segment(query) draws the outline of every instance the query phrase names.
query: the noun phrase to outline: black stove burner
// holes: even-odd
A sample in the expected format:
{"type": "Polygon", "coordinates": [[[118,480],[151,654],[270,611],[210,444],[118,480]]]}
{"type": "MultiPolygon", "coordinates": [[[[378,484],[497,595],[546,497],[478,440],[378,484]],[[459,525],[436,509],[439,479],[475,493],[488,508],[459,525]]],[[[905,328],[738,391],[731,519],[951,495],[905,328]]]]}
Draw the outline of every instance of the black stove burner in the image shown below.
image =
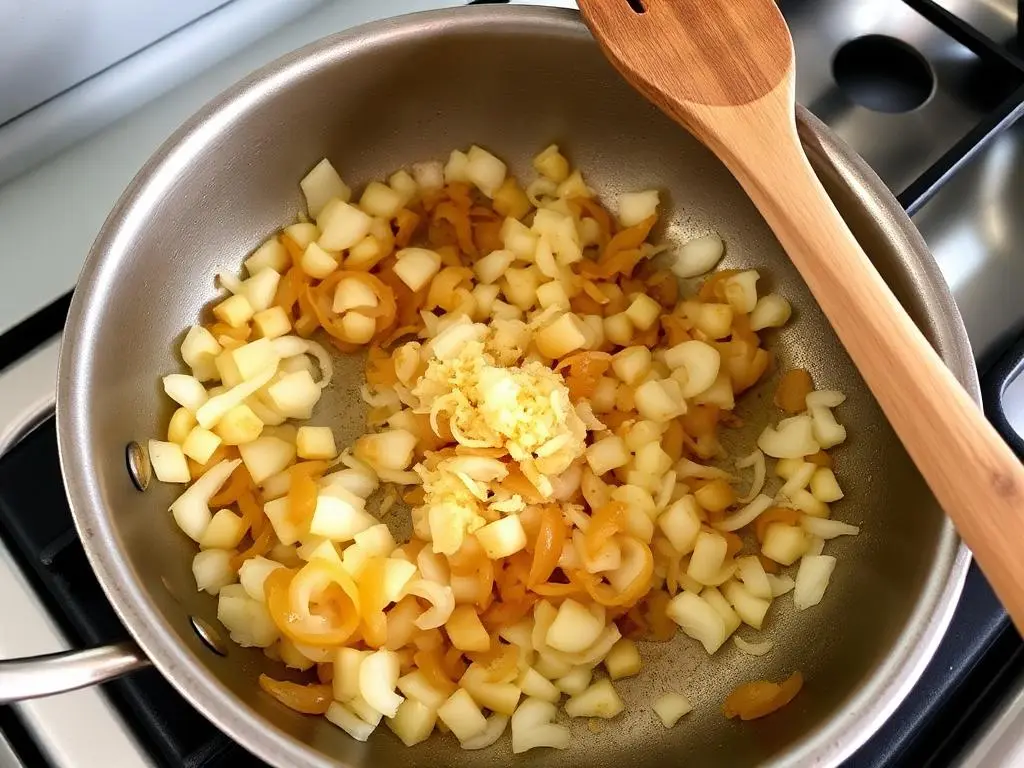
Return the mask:
{"type": "MultiPolygon", "coordinates": [[[[51,416],[0,461],[0,534],[71,643],[81,648],[126,639],[128,633],[107,600],[89,564],[75,530],[66,498],[57,456],[55,421],[51,416]]],[[[158,764],[167,768],[210,768],[265,765],[221,732],[187,703],[155,669],[147,669],[103,686],[105,691],[158,764]]]]}

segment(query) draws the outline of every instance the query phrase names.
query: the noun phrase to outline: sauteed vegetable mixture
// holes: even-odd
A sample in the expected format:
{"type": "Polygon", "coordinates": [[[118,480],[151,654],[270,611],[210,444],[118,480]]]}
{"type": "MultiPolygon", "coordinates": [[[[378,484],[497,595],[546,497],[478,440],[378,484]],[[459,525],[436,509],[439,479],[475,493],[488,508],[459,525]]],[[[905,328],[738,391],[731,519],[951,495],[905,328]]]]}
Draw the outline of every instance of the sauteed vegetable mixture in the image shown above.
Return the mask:
{"type": "MultiPolygon", "coordinates": [[[[829,505],[844,497],[827,451],[847,438],[833,411],[845,398],[837,391],[816,391],[806,370],[789,370],[774,393],[779,418],[740,456],[727,456],[719,437],[740,425],[735,401],[772,368],[760,332],[785,325],[792,309],[783,296],[759,292],[755,269],[712,271],[723,254],[723,241],[712,233],[677,248],[651,241],[661,205],[655,189],[620,195],[608,209],[555,145],[533,158],[534,179],[524,187],[491,152],[475,146],[369,183],[357,198],[326,159],[301,180],[307,210],[245,259],[245,277],[217,276],[226,293],[185,336],[179,352],[189,372],[164,376],[164,390],[177,404],[164,441],[149,441],[149,456],[158,479],[188,486],[170,508],[175,522],[200,547],[192,564],[198,588],[218,597],[218,617],[239,645],[257,647],[282,664],[279,679],[260,676],[262,689],[293,710],[324,717],[362,741],[383,721],[408,746],[449,730],[466,750],[488,747],[510,728],[513,752],[569,745],[570,730],[555,717],[613,718],[624,709],[614,681],[642,673],[643,644],[671,640],[679,628],[712,655],[730,638],[748,655],[770,654],[772,641],[748,642],[734,633],[743,624],[760,631],[773,600],[808,609],[821,600],[837,561],[821,552],[826,540],[859,530],[832,518],[829,505]],[[338,446],[331,427],[306,424],[333,376],[332,354],[365,354],[366,433],[349,446],[338,446]],[[411,514],[412,537],[401,542],[381,517],[411,514]],[[691,291],[679,281],[711,273],[691,291]]],[[[738,687],[722,705],[725,716],[749,719],[768,715],[797,696],[803,678],[796,672],[781,682],[757,681],[738,687]]],[[[654,701],[653,712],[669,728],[691,708],[683,691],[654,701]]]]}

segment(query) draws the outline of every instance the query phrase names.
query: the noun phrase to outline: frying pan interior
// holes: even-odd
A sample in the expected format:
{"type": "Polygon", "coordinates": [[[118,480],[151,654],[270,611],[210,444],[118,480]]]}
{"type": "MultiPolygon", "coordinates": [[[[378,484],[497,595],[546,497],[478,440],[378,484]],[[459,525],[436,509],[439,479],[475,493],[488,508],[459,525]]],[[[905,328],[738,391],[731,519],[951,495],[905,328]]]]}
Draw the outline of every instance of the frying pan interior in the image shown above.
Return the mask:
{"type": "MultiPolygon", "coordinates": [[[[184,331],[216,295],[214,274],[237,269],[248,252],[302,209],[297,181],[323,155],[355,186],[418,160],[446,157],[451,150],[479,142],[505,159],[518,178],[530,178],[529,158],[549,143],[557,142],[607,201],[626,190],[660,188],[668,216],[659,236],[675,243],[716,230],[728,244],[723,267],[754,267],[762,274],[760,289],[781,291],[794,304],[794,321],[770,339],[777,373],[742,399],[737,411],[746,424],[733,450],[746,453],[775,410],[769,404],[779,372],[797,365],[811,369],[817,387],[841,389],[849,398],[837,412],[851,437],[834,455],[846,498],[833,506],[836,517],[862,526],[862,535],[830,542],[826,551],[839,559],[830,590],[819,607],[797,614],[789,597],[773,604],[764,634],[776,643],[765,657],[744,656],[730,643],[712,658],[685,636],[666,644],[644,644],[642,674],[617,684],[628,704],[625,714],[595,730],[577,721],[569,751],[538,750],[524,758],[536,766],[729,765],[834,763],[869,735],[912,684],[945,626],[967,563],[948,524],[785,255],[738,185],[710,153],[636,94],[614,73],[574,14],[539,10],[483,8],[410,17],[328,40],[271,66],[220,100],[177,134],[130,188],[98,239],[76,297],[62,362],[59,407],[61,451],[72,504],[90,558],[122,618],[165,675],[216,723],[263,758],[278,765],[424,766],[504,764],[511,754],[507,741],[482,752],[462,752],[452,737],[437,736],[409,751],[384,727],[361,745],[322,719],[292,714],[258,691],[259,671],[282,672],[261,654],[229,645],[225,657],[209,651],[191,628],[190,615],[217,625],[215,599],[196,592],[189,566],[195,547],[177,531],[166,509],[178,489],[154,483],[146,493],[135,491],[124,468],[125,444],[160,434],[171,412],[158,376],[179,369],[176,351],[184,331]],[[751,679],[781,679],[798,668],[807,687],[787,709],[767,719],[743,724],[725,720],[719,707],[732,686],[751,679]],[[649,704],[668,690],[684,692],[696,709],[670,731],[654,718],[649,704]]],[[[974,375],[959,319],[916,234],[875,177],[804,114],[801,128],[811,159],[867,251],[908,309],[969,387],[974,375]]],[[[319,406],[315,422],[333,426],[342,444],[362,431],[361,361],[339,359],[336,383],[319,406]]]]}

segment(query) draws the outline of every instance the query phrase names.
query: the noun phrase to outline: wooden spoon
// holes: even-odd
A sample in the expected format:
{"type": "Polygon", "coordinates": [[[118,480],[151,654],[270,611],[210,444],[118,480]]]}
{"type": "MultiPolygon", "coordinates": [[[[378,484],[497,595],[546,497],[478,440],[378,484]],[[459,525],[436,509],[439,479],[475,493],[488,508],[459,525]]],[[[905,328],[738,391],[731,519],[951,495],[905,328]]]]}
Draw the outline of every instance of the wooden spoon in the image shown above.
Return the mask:
{"type": "Polygon", "coordinates": [[[580,10],[604,52],[629,83],[708,146],[731,171],[758,208],[806,282],[921,473],[970,548],[1019,630],[1024,628],[1024,469],[919,331],[866,256],[817,179],[802,150],[795,125],[794,54],[789,29],[772,0],[579,0],[580,10]]]}

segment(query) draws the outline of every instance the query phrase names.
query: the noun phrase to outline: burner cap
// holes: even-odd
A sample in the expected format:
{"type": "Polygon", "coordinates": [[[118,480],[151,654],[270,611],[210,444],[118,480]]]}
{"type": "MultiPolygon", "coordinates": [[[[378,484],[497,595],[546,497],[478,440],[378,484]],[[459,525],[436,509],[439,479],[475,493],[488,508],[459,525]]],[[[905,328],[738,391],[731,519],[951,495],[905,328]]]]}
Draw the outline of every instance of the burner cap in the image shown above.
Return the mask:
{"type": "Polygon", "coordinates": [[[929,63],[916,49],[901,40],[883,35],[867,35],[847,41],[838,49],[833,60],[833,75],[837,84],[852,101],[874,111],[893,113],[907,112],[922,106],[930,97],[935,87],[935,76],[929,63]]]}

